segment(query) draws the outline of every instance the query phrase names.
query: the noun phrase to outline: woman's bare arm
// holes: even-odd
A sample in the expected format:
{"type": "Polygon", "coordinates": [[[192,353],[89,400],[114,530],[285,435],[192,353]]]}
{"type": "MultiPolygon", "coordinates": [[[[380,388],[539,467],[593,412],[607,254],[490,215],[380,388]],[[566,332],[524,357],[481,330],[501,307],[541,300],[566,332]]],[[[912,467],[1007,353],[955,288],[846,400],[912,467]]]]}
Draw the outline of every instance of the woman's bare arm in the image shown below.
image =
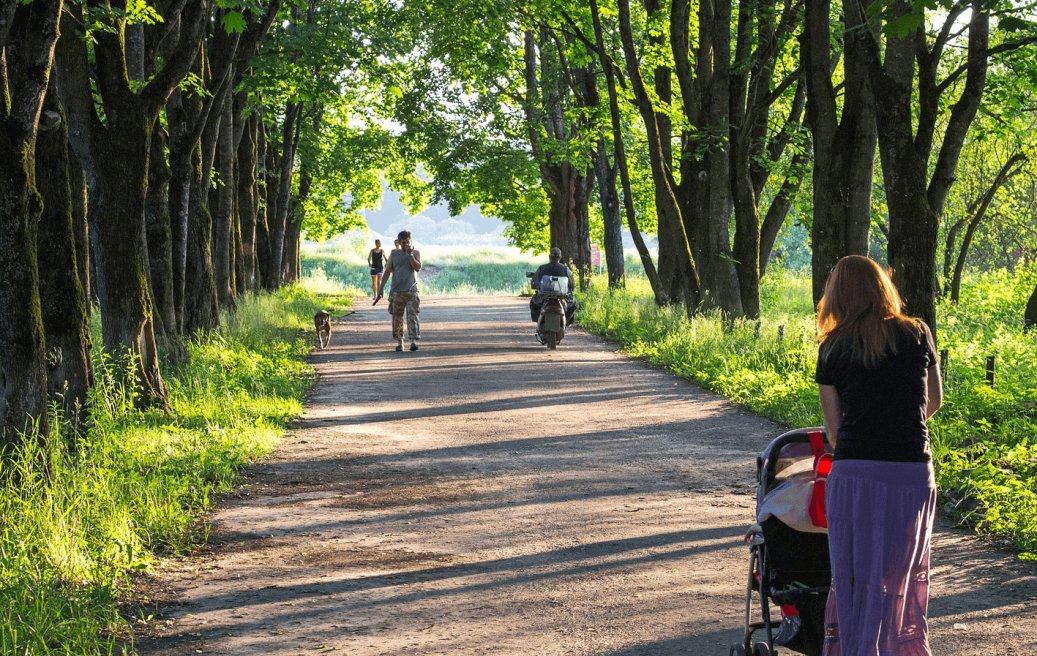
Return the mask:
{"type": "Polygon", "coordinates": [[[931,418],[939,409],[942,405],[943,401],[943,393],[941,373],[938,364],[932,366],[927,369],[927,378],[926,382],[928,402],[926,408],[926,419],[931,418]]]}
{"type": "Polygon", "coordinates": [[[385,285],[393,271],[392,261],[390,257],[387,262],[382,276],[380,282],[377,294],[378,299],[382,298],[385,285]]]}

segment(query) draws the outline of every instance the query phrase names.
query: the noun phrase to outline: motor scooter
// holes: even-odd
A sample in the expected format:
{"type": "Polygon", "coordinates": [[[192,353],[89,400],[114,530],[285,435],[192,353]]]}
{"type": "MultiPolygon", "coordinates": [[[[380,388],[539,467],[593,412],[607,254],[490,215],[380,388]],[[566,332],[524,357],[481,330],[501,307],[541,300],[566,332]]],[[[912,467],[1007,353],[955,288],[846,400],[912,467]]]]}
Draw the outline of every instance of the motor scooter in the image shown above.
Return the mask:
{"type": "MultiPolygon", "coordinates": [[[[549,349],[554,350],[565,334],[568,298],[569,293],[567,277],[545,275],[540,279],[537,291],[542,301],[541,310],[537,323],[537,339],[549,349]]],[[[527,277],[531,278],[536,274],[527,271],[527,277]]]]}

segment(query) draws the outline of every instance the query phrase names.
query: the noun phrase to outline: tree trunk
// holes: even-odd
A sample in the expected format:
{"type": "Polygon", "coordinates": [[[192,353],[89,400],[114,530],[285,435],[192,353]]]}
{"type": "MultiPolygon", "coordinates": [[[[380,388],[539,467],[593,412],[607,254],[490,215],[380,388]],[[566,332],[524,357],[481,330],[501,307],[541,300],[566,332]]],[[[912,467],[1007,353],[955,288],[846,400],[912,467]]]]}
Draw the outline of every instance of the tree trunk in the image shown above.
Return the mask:
{"type": "Polygon", "coordinates": [[[62,15],[62,36],[59,42],[59,89],[71,123],[72,144],[80,160],[91,173],[90,207],[91,225],[105,348],[112,353],[127,349],[133,358],[133,369],[139,388],[138,404],[168,407],[168,397],[160,372],[155,335],[154,309],[149,291],[145,215],[151,133],[162,106],[192,66],[209,13],[209,0],[187,0],[181,12],[177,44],[163,57],[162,68],[136,89],[127,78],[126,20],[117,16],[111,29],[92,32],[93,54],[92,64],[82,33],[85,23],[82,6],[72,7],[62,15]],[[104,116],[98,116],[94,92],[100,95],[104,116]]]}
{"type": "MultiPolygon", "coordinates": [[[[708,266],[698,263],[703,279],[703,287],[712,298],[706,302],[720,308],[727,317],[739,317],[744,315],[734,256],[731,249],[729,227],[732,211],[731,192],[732,188],[728,137],[730,116],[731,6],[730,2],[700,2],[699,7],[700,32],[699,57],[700,71],[712,65],[708,75],[698,75],[701,97],[705,99],[700,129],[717,136],[706,141],[707,152],[705,158],[708,186],[708,206],[704,215],[705,237],[702,243],[703,251],[708,266]]],[[[758,263],[758,255],[749,257],[758,263]]]]}
{"type": "MultiPolygon", "coordinates": [[[[619,20],[622,44],[627,71],[632,85],[639,110],[647,132],[653,181],[656,189],[656,209],[659,221],[660,257],[660,275],[662,287],[666,288],[666,281],[662,273],[663,248],[672,248],[676,263],[675,272],[680,276],[682,299],[689,315],[697,310],[702,299],[700,283],[697,270],[691,256],[691,247],[674,191],[674,185],[670,162],[666,157],[667,147],[662,141],[657,116],[644,84],[640,71],[640,64],[634,44],[630,17],[628,0],[619,0],[619,20]],[[664,246],[664,240],[670,241],[664,246]]],[[[667,295],[671,301],[678,300],[667,295]]]]}
{"type": "Polygon", "coordinates": [[[1030,296],[1026,305],[1024,313],[1024,330],[1029,331],[1037,328],[1037,286],[1030,296]]]}
{"type": "Polygon", "coordinates": [[[625,257],[623,243],[622,226],[617,189],[617,166],[610,164],[606,144],[604,131],[595,151],[594,169],[597,180],[604,231],[604,245],[609,289],[625,288],[625,257]]]}
{"type": "Polygon", "coordinates": [[[180,332],[175,306],[173,271],[173,250],[170,205],[170,169],[166,157],[167,134],[165,128],[157,126],[152,136],[151,153],[149,159],[148,189],[146,204],[146,220],[148,255],[151,288],[156,308],[165,336],[174,337],[180,332]]]}
{"type": "Polygon", "coordinates": [[[265,123],[260,119],[258,128],[257,151],[257,169],[259,162],[263,162],[264,173],[257,175],[257,197],[256,234],[256,289],[269,288],[271,248],[269,234],[269,217],[276,202],[276,185],[272,181],[272,172],[276,170],[276,149],[268,142],[265,123]]]}
{"type": "Polygon", "coordinates": [[[185,288],[187,273],[190,200],[192,181],[192,155],[198,146],[197,139],[192,133],[192,122],[201,108],[199,99],[188,97],[177,90],[166,107],[169,130],[169,158],[170,168],[169,201],[171,230],[172,272],[174,303],[174,313],[178,321],[178,329],[184,332],[184,316],[186,303],[185,288]]]}
{"type": "Polygon", "coordinates": [[[279,161],[279,176],[277,180],[277,203],[273,217],[268,216],[269,226],[270,252],[270,278],[266,281],[269,290],[275,289],[281,285],[283,269],[291,194],[292,177],[299,130],[298,126],[302,107],[300,103],[288,102],[286,107],[282,138],[282,145],[279,161]]]}
{"type": "Polygon", "coordinates": [[[615,73],[612,67],[612,61],[606,54],[599,11],[596,0],[590,0],[591,13],[594,26],[596,44],[600,61],[605,71],[615,158],[615,167],[618,171],[623,191],[624,211],[626,215],[628,227],[654,294],[657,305],[666,305],[669,301],[664,291],[656,269],[639,228],[633,202],[629,172],[626,159],[621,117],[618,104],[618,96],[615,73]]]}
{"type": "Polygon", "coordinates": [[[263,213],[265,219],[262,224],[257,223],[257,241],[265,247],[257,247],[260,258],[260,263],[264,288],[268,290],[275,289],[278,281],[273,268],[273,255],[274,247],[273,243],[272,226],[276,216],[279,202],[279,189],[281,150],[279,144],[267,140],[266,168],[264,176],[265,195],[266,201],[263,213]]]}
{"type": "Polygon", "coordinates": [[[192,154],[192,183],[190,193],[188,248],[188,258],[192,265],[188,270],[186,282],[185,333],[190,334],[198,331],[207,332],[216,328],[219,324],[218,300],[215,281],[213,250],[213,222],[209,204],[213,166],[217,147],[221,117],[219,103],[224,100],[217,97],[213,110],[207,117],[201,138],[192,154]]]}
{"type": "Polygon", "coordinates": [[[69,158],[66,121],[53,88],[47,94],[44,109],[44,120],[36,142],[37,186],[43,200],[43,213],[40,220],[37,253],[39,262],[43,263],[39,271],[40,306],[45,337],[48,380],[47,387],[50,401],[60,405],[64,421],[73,426],[75,433],[83,433],[86,427],[88,390],[93,385],[89,331],[84,292],[80,281],[75,231],[70,167],[79,165],[69,158]]]}
{"type": "MultiPolygon", "coordinates": [[[[989,53],[989,9],[979,3],[969,3],[971,11],[965,70],[966,79],[943,127],[943,136],[935,166],[930,166],[931,149],[934,142],[941,96],[946,87],[935,83],[941,64],[941,55],[958,13],[967,7],[964,3],[952,10],[947,23],[931,47],[923,31],[888,36],[883,58],[877,43],[865,40],[868,70],[877,99],[880,151],[889,215],[888,261],[894,272],[894,280],[904,298],[907,311],[921,318],[937,332],[935,301],[938,291],[936,256],[940,219],[949,190],[954,180],[959,155],[970,126],[976,115],[985,85],[989,53]]],[[[895,3],[887,20],[895,21],[914,11],[909,3],[895,3]]]]}
{"type": "Polygon", "coordinates": [[[256,174],[257,154],[256,131],[258,120],[254,115],[246,120],[243,136],[238,148],[237,202],[240,224],[241,288],[251,290],[256,288],[256,227],[257,219],[256,190],[257,178],[256,174]]]}
{"type": "Polygon", "coordinates": [[[93,244],[98,276],[97,286],[101,312],[103,341],[106,350],[113,354],[127,348],[133,357],[140,404],[168,407],[168,396],[160,373],[153,314],[154,309],[148,288],[144,216],[147,182],[150,122],[138,116],[140,122],[136,124],[129,120],[119,121],[119,139],[95,146],[99,156],[93,160],[94,179],[89,214],[97,218],[92,224],[95,237],[93,244]]]}
{"type": "Polygon", "coordinates": [[[292,211],[293,215],[288,222],[285,233],[284,269],[282,279],[284,284],[295,284],[300,278],[300,250],[302,217],[300,208],[292,211]]]}
{"type": "Polygon", "coordinates": [[[588,207],[589,198],[587,176],[575,166],[568,162],[555,165],[541,166],[549,180],[544,186],[548,188],[549,206],[549,222],[552,246],[559,247],[562,252],[562,260],[573,268],[580,282],[581,288],[585,287],[590,271],[590,253],[588,207]]]}
{"type": "Polygon", "coordinates": [[[997,192],[1011,177],[1018,173],[1020,169],[1012,170],[1017,164],[1021,164],[1027,160],[1026,156],[1021,153],[1014,153],[999,170],[990,186],[984,194],[974,214],[968,222],[954,268],[950,292],[952,302],[957,303],[959,299],[961,279],[967,255],[977,228],[984,217],[989,206],[997,192]]]}
{"type": "Polygon", "coordinates": [[[87,213],[88,202],[87,181],[81,164],[70,152],[70,166],[69,170],[71,193],[73,230],[78,274],[86,305],[87,313],[89,315],[92,296],[91,287],[91,281],[90,244],[87,213]]]}
{"type": "Polygon", "coordinates": [[[219,114],[220,125],[217,149],[217,168],[219,175],[219,186],[216,193],[218,201],[215,208],[214,261],[216,291],[218,300],[221,306],[231,307],[235,304],[234,289],[232,285],[233,247],[232,226],[234,222],[234,198],[236,187],[234,176],[234,157],[235,151],[233,122],[234,112],[232,97],[228,94],[223,103],[219,114]]]}
{"type": "Polygon", "coordinates": [[[846,38],[844,44],[845,94],[840,118],[838,114],[835,89],[831,76],[834,67],[831,54],[830,0],[807,2],[802,48],[807,85],[807,116],[813,142],[814,158],[813,174],[812,283],[814,304],[820,300],[830,271],[839,259],[850,254],[868,255],[873,165],[877,139],[875,115],[866,66],[863,60],[861,41],[872,34],[862,26],[846,38]]]}
{"type": "Polygon", "coordinates": [[[37,229],[43,206],[36,188],[34,156],[39,117],[47,88],[61,5],[60,0],[39,0],[30,5],[6,3],[0,16],[0,129],[0,289],[0,401],[0,454],[21,440],[20,432],[29,430],[35,425],[43,435],[48,432],[47,409],[47,385],[37,263],[37,229]]]}

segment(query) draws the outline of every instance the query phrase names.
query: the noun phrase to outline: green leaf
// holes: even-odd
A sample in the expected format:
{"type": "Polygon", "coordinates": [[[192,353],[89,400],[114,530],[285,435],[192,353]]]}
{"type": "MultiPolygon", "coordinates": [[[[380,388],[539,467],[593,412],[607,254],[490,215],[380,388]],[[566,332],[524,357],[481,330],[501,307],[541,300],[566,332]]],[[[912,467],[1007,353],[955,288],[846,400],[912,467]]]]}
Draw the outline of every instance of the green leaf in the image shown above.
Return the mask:
{"type": "Polygon", "coordinates": [[[246,28],[246,23],[243,14],[238,11],[231,11],[226,14],[223,19],[223,26],[226,31],[231,34],[244,32],[246,28]]]}
{"type": "Polygon", "coordinates": [[[998,22],[998,28],[1003,31],[1008,32],[1013,32],[1037,30],[1037,23],[1014,16],[1002,16],[998,22]]]}

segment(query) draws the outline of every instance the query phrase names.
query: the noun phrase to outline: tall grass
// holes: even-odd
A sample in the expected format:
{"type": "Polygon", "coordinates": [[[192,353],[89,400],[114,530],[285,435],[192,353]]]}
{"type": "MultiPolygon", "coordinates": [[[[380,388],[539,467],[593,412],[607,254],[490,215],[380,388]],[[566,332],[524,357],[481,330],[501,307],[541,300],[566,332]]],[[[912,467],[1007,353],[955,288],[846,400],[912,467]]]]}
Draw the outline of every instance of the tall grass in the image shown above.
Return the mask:
{"type": "MultiPolygon", "coordinates": [[[[966,522],[1016,547],[1024,558],[1037,558],[1037,379],[1037,336],[1021,333],[1023,306],[1037,279],[1037,267],[1024,272],[976,274],[967,279],[959,305],[943,301],[939,307],[939,348],[948,350],[948,367],[944,373],[946,402],[930,424],[937,477],[945,507],[966,522]],[[996,355],[997,368],[994,387],[985,384],[986,356],[996,355]]],[[[819,425],[822,420],[813,375],[817,357],[809,275],[775,271],[767,274],[762,292],[762,318],[758,321],[723,322],[719,316],[709,314],[688,319],[681,310],[655,307],[646,281],[632,277],[626,290],[610,293],[599,284],[581,296],[581,326],[621,342],[629,353],[669,369],[781,423],[791,426],[819,425]]]]}
{"type": "Polygon", "coordinates": [[[72,445],[59,434],[32,437],[9,459],[0,463],[0,654],[106,654],[132,650],[125,640],[129,620],[119,608],[129,597],[133,573],[149,570],[158,554],[180,553],[205,537],[206,526],[200,519],[217,493],[233,488],[243,466],[272,449],[287,423],[301,412],[301,399],[313,376],[304,360],[311,346],[301,331],[327,299],[298,287],[242,299],[234,313],[223,313],[221,330],[187,342],[187,358],[177,365],[166,363],[165,374],[172,412],[135,410],[133,389],[124,384],[127,360],[98,353],[94,356],[97,382],[91,397],[91,424],[85,436],[72,445]]]}

